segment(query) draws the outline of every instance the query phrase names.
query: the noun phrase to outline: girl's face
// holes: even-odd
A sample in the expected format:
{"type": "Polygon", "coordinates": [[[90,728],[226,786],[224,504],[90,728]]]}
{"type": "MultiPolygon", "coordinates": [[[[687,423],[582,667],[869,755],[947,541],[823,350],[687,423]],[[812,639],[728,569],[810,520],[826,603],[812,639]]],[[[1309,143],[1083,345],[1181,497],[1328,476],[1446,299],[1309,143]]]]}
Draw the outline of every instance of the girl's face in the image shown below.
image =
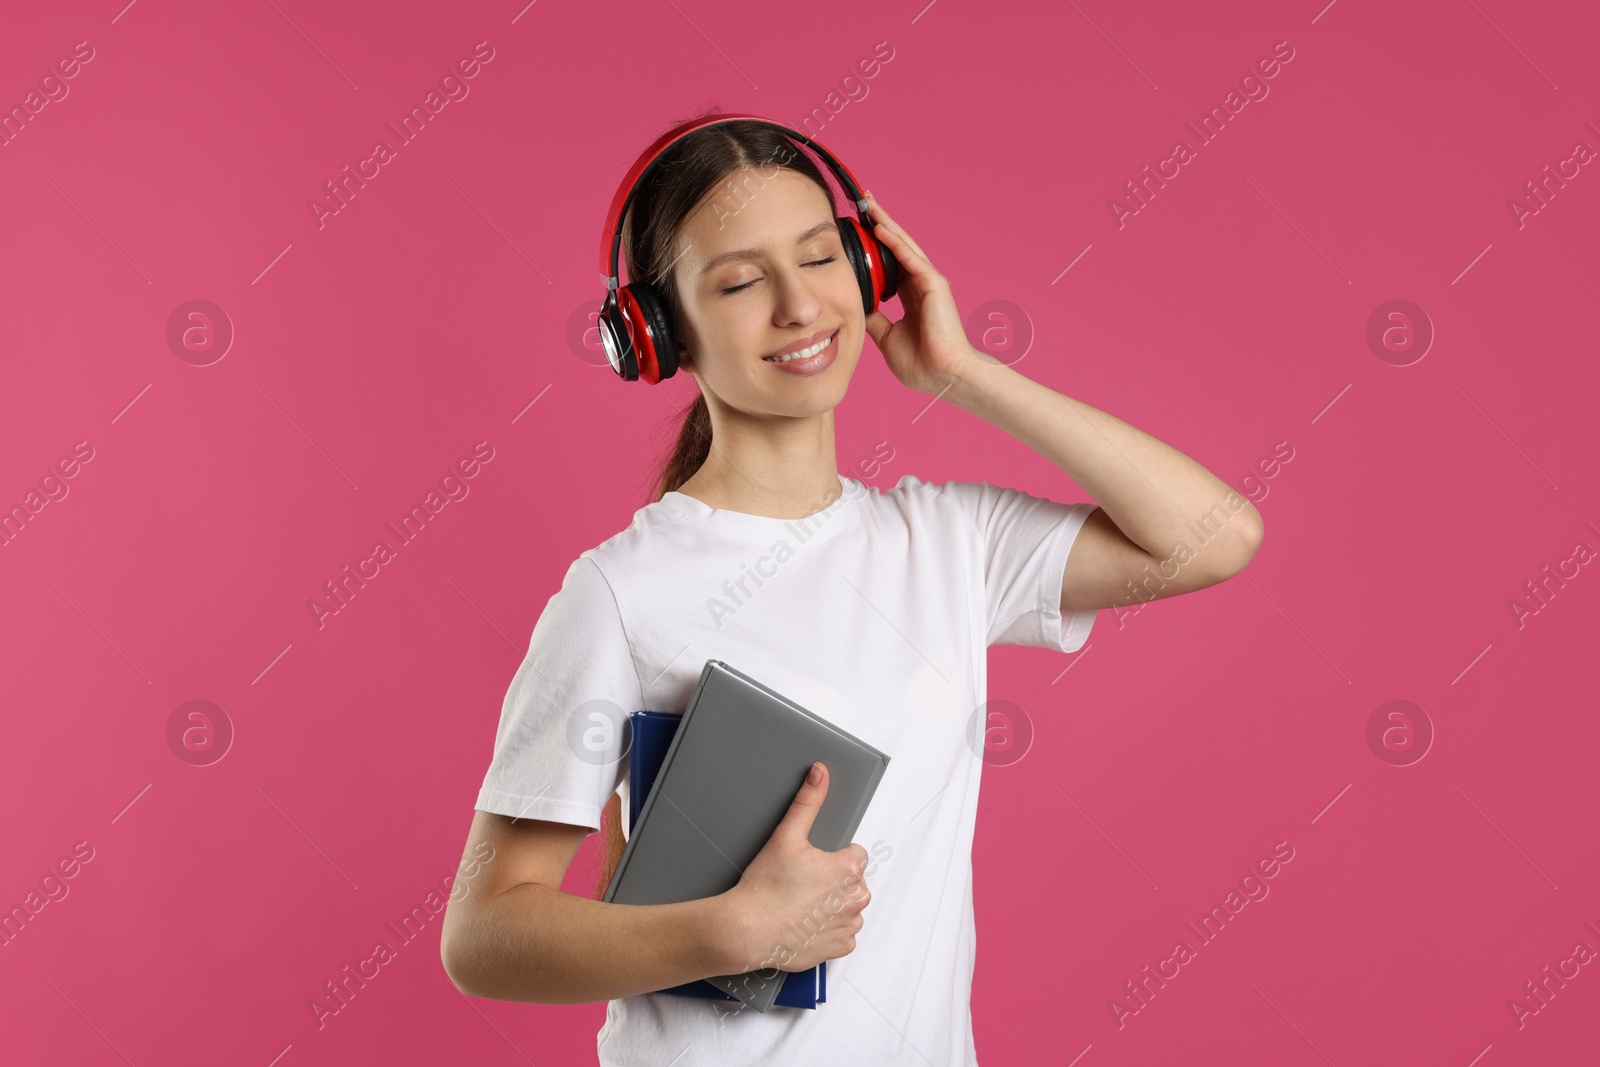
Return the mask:
{"type": "Polygon", "coordinates": [[[701,388],[729,407],[752,415],[809,416],[829,411],[841,402],[860,355],[865,334],[861,292],[844,253],[830,197],[811,180],[785,167],[766,174],[753,168],[735,172],[708,195],[678,231],[674,270],[680,298],[680,366],[695,374],[701,388]],[[787,371],[762,358],[834,335],[832,363],[809,375],[787,371]]]}

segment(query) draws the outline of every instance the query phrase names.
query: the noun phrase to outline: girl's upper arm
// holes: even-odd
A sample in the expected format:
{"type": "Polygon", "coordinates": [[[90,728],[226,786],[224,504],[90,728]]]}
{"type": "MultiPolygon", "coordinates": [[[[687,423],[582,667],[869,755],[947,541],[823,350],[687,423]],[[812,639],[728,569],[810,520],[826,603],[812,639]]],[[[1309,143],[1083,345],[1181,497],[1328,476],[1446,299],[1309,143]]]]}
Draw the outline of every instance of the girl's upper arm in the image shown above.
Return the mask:
{"type": "Polygon", "coordinates": [[[1067,557],[1063,575],[1061,607],[1062,612],[1107,608],[1184,594],[1217,584],[1229,576],[1202,568],[1197,557],[1184,564],[1182,556],[1159,561],[1127,537],[1101,507],[1096,507],[1081,527],[1067,557]]]}
{"type": "Polygon", "coordinates": [[[519,819],[479,810],[475,813],[451,902],[480,894],[487,899],[522,884],[539,884],[559,889],[570,865],[585,838],[594,831],[586,826],[534,819],[519,819]]]}
{"type": "Polygon", "coordinates": [[[1134,599],[1125,583],[1146,577],[1146,566],[1154,570],[1152,557],[1124,535],[1102,508],[1096,507],[1082,525],[1067,556],[1062,582],[1061,612],[1108,608],[1131,603],[1134,599]]]}

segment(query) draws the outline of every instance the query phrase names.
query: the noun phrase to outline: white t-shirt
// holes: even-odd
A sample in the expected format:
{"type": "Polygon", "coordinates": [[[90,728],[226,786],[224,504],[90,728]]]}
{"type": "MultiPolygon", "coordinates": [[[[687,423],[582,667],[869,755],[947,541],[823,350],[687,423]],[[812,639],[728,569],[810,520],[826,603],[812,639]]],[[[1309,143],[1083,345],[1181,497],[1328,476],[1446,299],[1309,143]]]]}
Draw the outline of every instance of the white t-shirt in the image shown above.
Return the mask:
{"type": "Polygon", "coordinates": [[[779,1067],[856,1063],[976,1067],[969,1005],[975,954],[971,851],[979,794],[988,645],[1006,643],[1076,651],[1091,632],[1094,610],[1060,614],[1061,583],[1068,552],[1095,504],[1062,504],[984,482],[929,484],[907,474],[887,492],[841,476],[841,498],[807,519],[788,520],[713,508],[678,491],[637,511],[629,527],[578,557],[535,625],[529,649],[506,694],[491,763],[475,807],[490,812],[599,828],[603,808],[615,790],[629,806],[619,719],[634,710],[684,711],[707,659],[720,659],[887,753],[892,759],[854,838],[870,855],[865,881],[872,895],[853,953],[827,962],[827,1000],[814,1010],[776,1006],[764,1015],[737,1003],[650,993],[610,1001],[597,1041],[601,1067],[681,1067],[759,1063],[779,1067]]]}

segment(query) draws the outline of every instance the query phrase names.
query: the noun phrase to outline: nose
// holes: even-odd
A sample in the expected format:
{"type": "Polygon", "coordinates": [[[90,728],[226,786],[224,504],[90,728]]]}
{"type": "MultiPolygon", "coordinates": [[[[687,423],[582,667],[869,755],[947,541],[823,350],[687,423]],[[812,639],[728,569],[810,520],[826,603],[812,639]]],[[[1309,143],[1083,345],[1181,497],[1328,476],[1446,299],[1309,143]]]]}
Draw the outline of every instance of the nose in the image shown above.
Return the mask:
{"type": "Polygon", "coordinates": [[[793,266],[779,272],[775,281],[776,305],[774,309],[774,324],[785,327],[809,324],[819,318],[822,302],[815,290],[813,279],[808,278],[799,266],[793,266]]]}

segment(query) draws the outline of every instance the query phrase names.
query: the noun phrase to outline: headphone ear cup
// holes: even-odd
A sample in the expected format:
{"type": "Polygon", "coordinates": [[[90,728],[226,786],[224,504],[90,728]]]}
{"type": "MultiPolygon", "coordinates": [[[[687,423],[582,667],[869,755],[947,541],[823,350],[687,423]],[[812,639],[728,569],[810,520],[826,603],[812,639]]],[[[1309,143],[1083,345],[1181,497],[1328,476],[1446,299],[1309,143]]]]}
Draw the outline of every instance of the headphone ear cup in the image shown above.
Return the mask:
{"type": "Polygon", "coordinates": [[[881,302],[894,296],[898,287],[900,268],[894,257],[858,219],[840,216],[837,221],[844,252],[856,275],[862,294],[865,314],[872,314],[881,302]]]}
{"type": "Polygon", "coordinates": [[[880,297],[880,301],[889,299],[896,295],[901,274],[901,267],[893,253],[873,236],[871,242],[881,264],[885,281],[880,297]]]}
{"type": "Polygon", "coordinates": [[[649,285],[644,283],[630,283],[619,292],[619,304],[627,320],[638,377],[655,384],[674,375],[678,366],[676,341],[671,328],[670,320],[660,299],[649,285]]]}
{"type": "Polygon", "coordinates": [[[844,253],[856,278],[862,297],[864,313],[869,315],[876,309],[878,301],[869,259],[863,248],[857,220],[839,216],[836,221],[844,253]]]}
{"type": "Polygon", "coordinates": [[[597,317],[597,323],[609,364],[616,374],[624,380],[635,380],[638,376],[638,365],[631,341],[631,333],[626,314],[621,307],[621,299],[624,294],[619,292],[615,301],[609,298],[602,306],[597,317]]]}
{"type": "Polygon", "coordinates": [[[650,381],[658,382],[674,376],[678,368],[677,341],[672,326],[671,319],[664,302],[649,284],[641,284],[636,295],[637,304],[645,317],[650,336],[656,375],[650,381]]]}

